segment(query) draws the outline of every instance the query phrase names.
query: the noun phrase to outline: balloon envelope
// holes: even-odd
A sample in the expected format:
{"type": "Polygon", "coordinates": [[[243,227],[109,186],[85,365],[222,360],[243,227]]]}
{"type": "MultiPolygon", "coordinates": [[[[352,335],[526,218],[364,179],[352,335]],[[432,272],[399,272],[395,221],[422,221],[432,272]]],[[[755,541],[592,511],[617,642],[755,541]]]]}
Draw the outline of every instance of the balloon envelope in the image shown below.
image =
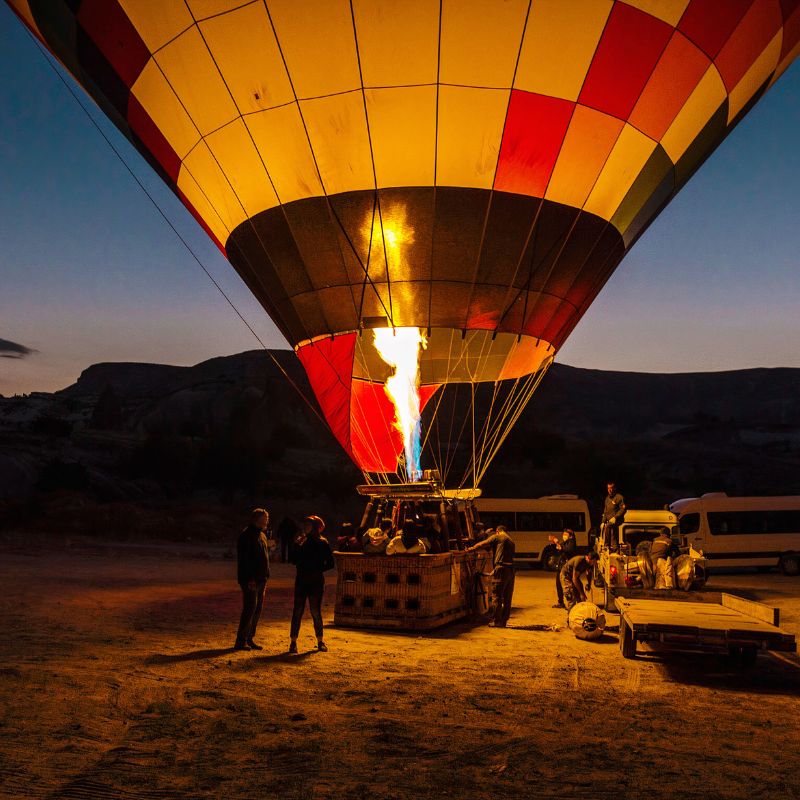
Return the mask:
{"type": "Polygon", "coordinates": [[[505,0],[264,0],[158,0],[7,0],[27,25],[57,56],[171,186],[222,250],[297,352],[333,432],[358,465],[366,471],[393,471],[402,447],[382,385],[388,371],[371,346],[370,327],[421,327],[429,339],[421,362],[422,405],[443,385],[523,379],[548,364],[634,241],[799,51],[800,4],[794,0],[505,0]]]}

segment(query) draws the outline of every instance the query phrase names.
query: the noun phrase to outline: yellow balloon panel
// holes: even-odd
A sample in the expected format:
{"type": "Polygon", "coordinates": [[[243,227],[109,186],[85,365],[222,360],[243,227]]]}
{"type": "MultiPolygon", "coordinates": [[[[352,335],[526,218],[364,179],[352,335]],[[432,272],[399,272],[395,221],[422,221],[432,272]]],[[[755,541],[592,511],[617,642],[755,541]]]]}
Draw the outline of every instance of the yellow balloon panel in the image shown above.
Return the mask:
{"type": "Polygon", "coordinates": [[[677,26],[684,12],[689,4],[689,0],[622,0],[627,5],[636,8],[652,16],[662,20],[668,23],[674,27],[677,26]]]}
{"type": "Polygon", "coordinates": [[[136,28],[138,33],[149,49],[153,53],[191,27],[194,23],[192,16],[185,3],[160,3],[157,15],[153,13],[153,0],[119,0],[120,5],[136,28]]]}
{"type": "Polygon", "coordinates": [[[286,203],[308,197],[322,195],[323,191],[298,106],[295,103],[248,116],[246,122],[268,171],[277,195],[277,202],[286,203]]]}
{"type": "Polygon", "coordinates": [[[605,219],[611,219],[656,146],[656,142],[626,123],[609,156],[585,205],[584,209],[605,219]]]}
{"type": "Polygon", "coordinates": [[[184,1],[197,21],[206,18],[225,14],[235,10],[244,4],[239,0],[184,0],[184,1]]]}
{"type": "Polygon", "coordinates": [[[358,39],[358,51],[364,87],[398,86],[435,83],[437,79],[439,8],[438,0],[405,0],[401,3],[390,0],[357,0],[353,4],[353,13],[358,39]]]}
{"type": "Polygon", "coordinates": [[[230,232],[217,210],[216,206],[210,201],[204,189],[198,183],[185,164],[181,167],[177,182],[177,186],[179,190],[185,197],[219,242],[225,242],[230,232]]]}
{"type": "Polygon", "coordinates": [[[438,148],[436,184],[442,186],[458,186],[490,189],[493,184],[510,94],[510,90],[480,89],[463,87],[441,86],[439,94],[438,148]]]}
{"type": "Polygon", "coordinates": [[[192,28],[162,49],[154,56],[166,79],[195,125],[203,136],[234,120],[239,113],[211,55],[197,28],[192,28]]]}
{"type": "Polygon", "coordinates": [[[514,88],[569,100],[577,100],[612,6],[612,0],[533,0],[523,45],[520,54],[514,88]]]}
{"type": "MultiPolygon", "coordinates": [[[[230,188],[237,200],[232,209],[243,206],[246,217],[253,216],[265,208],[273,207],[279,203],[265,166],[242,119],[237,120],[208,136],[205,140],[216,163],[230,182],[230,188]]],[[[229,212],[231,230],[237,213],[229,212]]],[[[194,175],[199,178],[199,165],[195,165],[192,169],[194,175]]]]}
{"type": "Polygon", "coordinates": [[[263,110],[294,101],[294,94],[264,4],[258,3],[244,6],[228,14],[212,18],[200,24],[200,29],[215,60],[219,66],[238,109],[244,114],[263,110]]]}
{"type": "Polygon", "coordinates": [[[624,123],[618,119],[578,104],[575,109],[545,195],[547,199],[579,208],[584,205],[608,157],[622,130],[624,123]]]}
{"type": "Polygon", "coordinates": [[[442,5],[441,50],[439,77],[441,83],[481,87],[506,88],[511,86],[517,59],[518,47],[513,45],[521,42],[529,4],[528,0],[508,0],[500,4],[492,0],[476,0],[467,4],[460,0],[444,0],[442,5]]]}
{"type": "Polygon", "coordinates": [[[344,0],[328,0],[318,3],[299,3],[294,0],[270,0],[268,7],[278,42],[286,62],[298,98],[309,98],[350,91],[361,87],[352,17],[349,3],[344,0]]]}
{"type": "Polygon", "coordinates": [[[725,87],[719,74],[715,67],[711,65],[678,114],[661,140],[661,144],[674,164],[678,161],[726,98],[725,87]]]}
{"type": "MultiPolygon", "coordinates": [[[[230,232],[248,217],[240,199],[234,191],[228,178],[212,153],[207,143],[203,141],[187,155],[183,162],[181,173],[188,171],[199,186],[221,222],[224,231],[230,232]]],[[[263,176],[263,168],[258,165],[258,172],[263,176]]],[[[183,189],[179,176],[179,188],[183,189]]]]}
{"type": "Polygon", "coordinates": [[[428,186],[434,183],[434,160],[436,149],[436,86],[431,86],[401,88],[371,89],[365,91],[370,135],[378,187],[405,186],[428,186]]]}
{"type": "Polygon", "coordinates": [[[200,141],[200,135],[195,125],[166,79],[155,59],[150,59],[132,88],[132,92],[179,158],[183,158],[200,141]]]}
{"type": "Polygon", "coordinates": [[[374,177],[362,90],[358,91],[301,101],[300,109],[308,131],[309,138],[326,194],[332,194],[374,187],[374,177]]]}

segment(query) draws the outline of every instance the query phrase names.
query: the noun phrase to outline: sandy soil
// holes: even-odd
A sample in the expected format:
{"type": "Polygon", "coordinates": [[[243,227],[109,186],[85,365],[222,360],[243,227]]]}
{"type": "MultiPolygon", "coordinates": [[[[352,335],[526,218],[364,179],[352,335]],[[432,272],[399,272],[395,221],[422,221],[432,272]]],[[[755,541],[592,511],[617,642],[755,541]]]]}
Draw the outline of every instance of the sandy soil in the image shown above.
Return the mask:
{"type": "MultiPolygon", "coordinates": [[[[425,636],[328,628],[329,653],[316,653],[310,619],[304,620],[299,656],[287,656],[291,568],[276,565],[258,637],[266,649],[259,653],[231,653],[240,601],[232,561],[200,548],[64,546],[6,543],[0,547],[0,796],[14,798],[375,798],[491,797],[648,798],[800,798],[800,658],[762,654],[754,671],[744,671],[717,657],[649,654],[627,662],[619,656],[615,616],[609,616],[610,633],[599,643],[579,642],[563,625],[563,613],[553,608],[553,575],[534,571],[519,572],[511,627],[502,631],[463,622],[425,636]]],[[[782,610],[784,628],[800,635],[800,580],[776,575],[739,574],[712,578],[715,588],[739,587],[782,610]]],[[[332,624],[332,590],[325,617],[332,624]]]]}

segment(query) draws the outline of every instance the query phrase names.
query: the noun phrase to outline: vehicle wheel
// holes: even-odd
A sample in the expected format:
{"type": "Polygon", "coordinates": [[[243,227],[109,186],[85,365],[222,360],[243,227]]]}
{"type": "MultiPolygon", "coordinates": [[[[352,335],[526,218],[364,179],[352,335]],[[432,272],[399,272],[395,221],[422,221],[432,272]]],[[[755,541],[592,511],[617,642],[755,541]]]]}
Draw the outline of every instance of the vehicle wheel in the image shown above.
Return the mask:
{"type": "Polygon", "coordinates": [[[794,553],[786,553],[781,556],[779,563],[780,568],[783,574],[789,576],[797,576],[800,572],[800,554],[794,553]]]}
{"type": "Polygon", "coordinates": [[[620,649],[623,657],[627,659],[633,659],[636,655],[636,643],[633,636],[633,632],[622,617],[620,617],[619,630],[619,637],[620,649]]]}
{"type": "Polygon", "coordinates": [[[595,587],[599,588],[603,588],[605,585],[605,581],[603,575],[598,570],[595,574],[593,581],[595,587]]]}
{"type": "Polygon", "coordinates": [[[741,651],[741,663],[743,667],[748,668],[756,666],[758,650],[753,647],[744,647],[741,651]]]}
{"type": "Polygon", "coordinates": [[[544,569],[550,572],[556,572],[559,564],[559,553],[556,548],[549,546],[543,551],[542,558],[542,565],[544,569]]]}

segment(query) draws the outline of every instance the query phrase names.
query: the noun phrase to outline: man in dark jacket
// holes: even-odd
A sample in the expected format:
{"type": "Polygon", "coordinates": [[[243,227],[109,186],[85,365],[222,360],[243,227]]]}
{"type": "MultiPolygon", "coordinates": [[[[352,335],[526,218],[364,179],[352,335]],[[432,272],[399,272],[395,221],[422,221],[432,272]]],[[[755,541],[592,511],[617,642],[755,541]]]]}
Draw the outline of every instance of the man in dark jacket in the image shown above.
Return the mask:
{"type": "Polygon", "coordinates": [[[612,552],[616,552],[618,541],[618,527],[623,521],[626,509],[624,498],[618,491],[614,481],[608,481],[607,486],[607,494],[605,498],[601,520],[601,524],[604,535],[604,542],[612,552]]]}
{"type": "Polygon", "coordinates": [[[294,604],[291,623],[289,653],[298,653],[297,642],[301,621],[307,601],[312,617],[319,651],[327,651],[327,647],[323,640],[323,626],[321,610],[325,582],[323,573],[333,568],[334,561],[329,542],[322,536],[325,526],[324,522],[319,516],[308,516],[303,522],[301,533],[297,536],[290,551],[290,561],[296,565],[297,572],[294,591],[294,604]]]}
{"type": "Polygon", "coordinates": [[[256,508],[251,513],[250,522],[241,533],[237,541],[237,579],[242,591],[243,606],[235,643],[233,650],[259,650],[264,649],[254,641],[255,631],[260,617],[267,580],[270,574],[267,538],[265,534],[269,521],[269,514],[264,508],[256,508]]]}

